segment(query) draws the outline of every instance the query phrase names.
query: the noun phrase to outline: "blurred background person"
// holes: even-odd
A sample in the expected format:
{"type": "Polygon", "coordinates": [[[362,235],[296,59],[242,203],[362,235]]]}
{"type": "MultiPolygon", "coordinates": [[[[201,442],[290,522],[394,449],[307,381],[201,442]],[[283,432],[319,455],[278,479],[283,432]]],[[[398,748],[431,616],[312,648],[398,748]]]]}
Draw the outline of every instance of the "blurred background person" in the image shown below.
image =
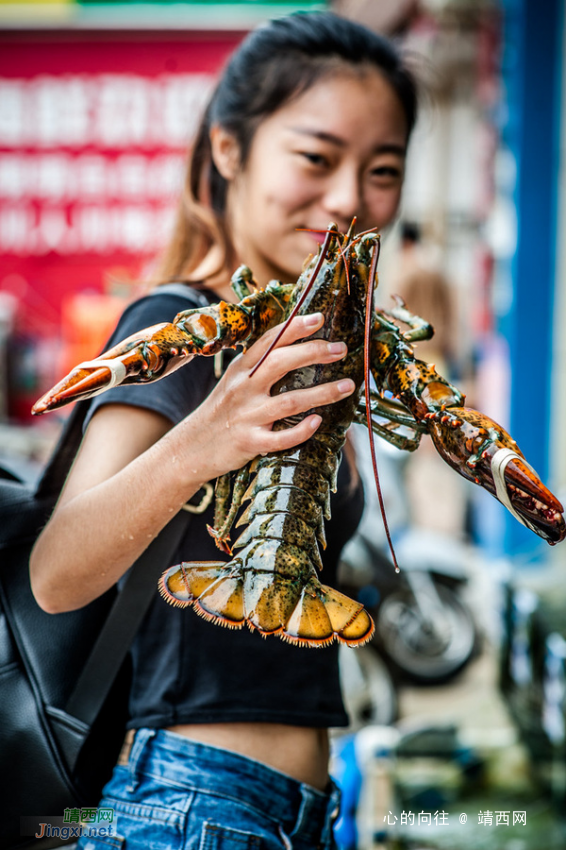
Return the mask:
{"type": "Polygon", "coordinates": [[[399,227],[399,252],[395,262],[395,273],[390,285],[391,290],[402,297],[411,313],[426,319],[434,328],[433,338],[419,344],[419,356],[429,362],[435,362],[439,372],[449,378],[454,376],[454,335],[456,320],[456,312],[453,306],[453,291],[446,277],[438,267],[432,247],[423,243],[420,225],[416,222],[402,221],[399,227]]]}

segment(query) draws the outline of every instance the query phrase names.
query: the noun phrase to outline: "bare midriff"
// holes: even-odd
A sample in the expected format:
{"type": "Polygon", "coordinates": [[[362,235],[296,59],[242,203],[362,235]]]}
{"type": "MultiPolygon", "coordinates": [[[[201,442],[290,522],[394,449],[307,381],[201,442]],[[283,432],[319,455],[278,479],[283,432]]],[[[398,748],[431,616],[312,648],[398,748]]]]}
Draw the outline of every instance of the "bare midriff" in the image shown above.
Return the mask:
{"type": "Polygon", "coordinates": [[[258,761],[295,779],[324,791],[328,784],[328,770],[329,748],[327,730],[305,727],[297,727],[280,724],[262,723],[220,723],[218,724],[186,724],[169,727],[169,731],[177,733],[197,742],[222,748],[258,761]]]}

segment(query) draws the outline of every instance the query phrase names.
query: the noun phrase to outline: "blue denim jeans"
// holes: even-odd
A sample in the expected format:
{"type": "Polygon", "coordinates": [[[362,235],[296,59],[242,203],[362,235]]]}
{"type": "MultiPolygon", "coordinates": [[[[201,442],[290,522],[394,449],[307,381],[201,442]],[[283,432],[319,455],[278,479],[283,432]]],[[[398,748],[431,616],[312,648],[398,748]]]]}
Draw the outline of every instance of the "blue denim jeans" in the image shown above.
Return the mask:
{"type": "Polygon", "coordinates": [[[272,850],[334,850],[333,827],[339,808],[339,791],[333,784],[326,794],[251,759],[219,748],[201,744],[164,730],[143,729],[137,730],[127,766],[116,766],[112,778],[106,786],[100,806],[115,809],[116,835],[109,837],[83,837],[79,843],[80,850],[100,850],[107,847],[146,850],[272,850]]]}

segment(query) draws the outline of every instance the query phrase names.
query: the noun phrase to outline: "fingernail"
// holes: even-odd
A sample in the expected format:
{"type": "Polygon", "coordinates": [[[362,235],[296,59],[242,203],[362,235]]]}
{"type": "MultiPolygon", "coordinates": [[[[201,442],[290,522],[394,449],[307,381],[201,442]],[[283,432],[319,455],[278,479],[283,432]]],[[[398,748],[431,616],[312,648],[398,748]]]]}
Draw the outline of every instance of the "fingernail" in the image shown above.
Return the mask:
{"type": "Polygon", "coordinates": [[[349,379],[345,379],[338,382],[337,386],[339,391],[344,394],[349,394],[355,389],[355,385],[353,381],[349,379]]]}
{"type": "Polygon", "coordinates": [[[316,414],[310,417],[309,421],[309,425],[313,431],[314,430],[319,426],[322,421],[322,417],[320,415],[316,414]]]}
{"type": "Polygon", "coordinates": [[[328,346],[329,354],[343,354],[346,352],[347,348],[346,344],[343,342],[331,342],[328,346]]]}
{"type": "Polygon", "coordinates": [[[318,312],[316,313],[310,314],[303,317],[306,326],[311,327],[315,326],[319,324],[322,318],[322,313],[318,312]]]}

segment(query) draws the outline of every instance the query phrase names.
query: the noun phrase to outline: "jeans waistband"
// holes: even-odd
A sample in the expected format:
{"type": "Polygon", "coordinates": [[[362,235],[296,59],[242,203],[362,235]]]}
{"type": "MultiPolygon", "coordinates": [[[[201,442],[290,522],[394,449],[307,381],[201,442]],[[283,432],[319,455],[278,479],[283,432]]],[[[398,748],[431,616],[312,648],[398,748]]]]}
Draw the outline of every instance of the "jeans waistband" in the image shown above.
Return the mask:
{"type": "Polygon", "coordinates": [[[338,815],[340,792],[331,779],[327,794],[257,761],[227,750],[193,741],[182,736],[165,730],[139,729],[136,733],[127,765],[129,773],[129,790],[133,792],[144,774],[163,781],[168,785],[206,793],[218,793],[254,808],[281,826],[288,837],[298,836],[311,841],[314,846],[331,846],[332,823],[338,815]]]}

